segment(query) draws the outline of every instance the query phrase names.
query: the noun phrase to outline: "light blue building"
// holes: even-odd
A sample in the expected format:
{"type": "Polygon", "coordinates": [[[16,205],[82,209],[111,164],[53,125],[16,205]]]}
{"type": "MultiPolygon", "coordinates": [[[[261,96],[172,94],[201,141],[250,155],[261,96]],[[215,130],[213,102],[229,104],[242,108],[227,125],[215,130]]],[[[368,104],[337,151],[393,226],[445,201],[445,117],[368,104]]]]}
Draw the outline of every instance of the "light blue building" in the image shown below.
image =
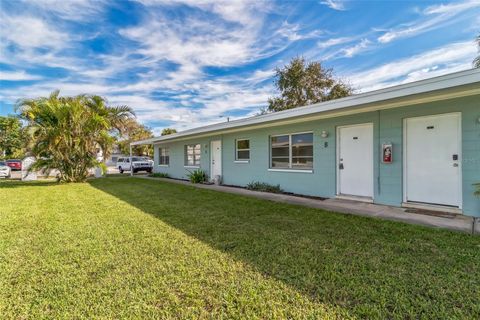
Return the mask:
{"type": "Polygon", "coordinates": [[[465,71],[352,96],[336,100],[274,113],[201,127],[174,134],[132,143],[139,144],[151,143],[155,146],[154,171],[166,173],[172,178],[185,179],[190,170],[199,169],[206,171],[210,178],[220,176],[223,184],[242,186],[254,181],[278,184],[287,192],[322,197],[337,197],[388,205],[446,211],[480,217],[480,198],[474,195],[474,183],[480,183],[480,69],[465,71]]]}

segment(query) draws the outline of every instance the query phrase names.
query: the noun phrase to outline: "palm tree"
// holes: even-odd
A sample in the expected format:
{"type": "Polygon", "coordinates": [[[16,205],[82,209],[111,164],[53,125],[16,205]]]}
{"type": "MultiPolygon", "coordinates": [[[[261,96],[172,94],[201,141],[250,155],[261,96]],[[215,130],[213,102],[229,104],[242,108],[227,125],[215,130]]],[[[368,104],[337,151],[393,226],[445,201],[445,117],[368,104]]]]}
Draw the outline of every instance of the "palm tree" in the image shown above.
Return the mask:
{"type": "Polygon", "coordinates": [[[27,122],[34,142],[32,153],[37,159],[31,170],[41,170],[49,173],[52,169],[58,169],[60,173],[60,180],[67,182],[84,182],[88,175],[88,170],[100,164],[97,159],[98,149],[102,150],[105,158],[110,153],[114,139],[111,133],[115,130],[120,131],[123,123],[133,116],[132,110],[128,106],[112,107],[107,106],[105,99],[98,96],[82,95],[71,97],[59,97],[59,91],[54,91],[50,96],[33,99],[25,99],[18,102],[17,107],[21,118],[27,122]]]}
{"type": "Polygon", "coordinates": [[[475,40],[477,44],[478,48],[479,54],[474,60],[473,62],[474,68],[480,68],[480,33],[476,38],[475,40]]]}

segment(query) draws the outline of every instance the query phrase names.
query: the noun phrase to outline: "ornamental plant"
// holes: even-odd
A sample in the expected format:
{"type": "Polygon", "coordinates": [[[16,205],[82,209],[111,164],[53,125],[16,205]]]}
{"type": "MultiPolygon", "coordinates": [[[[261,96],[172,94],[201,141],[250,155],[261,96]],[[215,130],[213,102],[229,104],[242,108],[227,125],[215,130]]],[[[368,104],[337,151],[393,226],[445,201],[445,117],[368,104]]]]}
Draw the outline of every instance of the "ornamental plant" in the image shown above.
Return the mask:
{"type": "Polygon", "coordinates": [[[84,182],[88,176],[89,169],[100,166],[102,162],[98,157],[99,151],[103,152],[103,159],[108,157],[115,142],[112,133],[116,131],[121,132],[123,126],[134,115],[132,109],[126,106],[107,106],[105,99],[99,96],[91,95],[81,95],[70,97],[60,97],[59,91],[55,91],[48,97],[20,100],[16,107],[20,114],[20,118],[27,123],[28,132],[33,145],[31,153],[37,160],[28,170],[40,170],[47,173],[55,169],[59,171],[59,180],[65,182],[84,182]]]}

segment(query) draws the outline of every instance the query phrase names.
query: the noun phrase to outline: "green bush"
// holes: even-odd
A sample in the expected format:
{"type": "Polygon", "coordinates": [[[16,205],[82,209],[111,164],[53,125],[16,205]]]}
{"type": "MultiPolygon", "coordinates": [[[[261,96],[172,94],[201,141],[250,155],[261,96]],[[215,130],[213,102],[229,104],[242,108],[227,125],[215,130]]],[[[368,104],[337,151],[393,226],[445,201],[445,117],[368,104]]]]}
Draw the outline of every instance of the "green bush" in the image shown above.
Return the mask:
{"type": "Polygon", "coordinates": [[[166,173],[163,173],[159,172],[157,173],[153,173],[149,175],[150,177],[159,178],[167,178],[170,176],[166,173]]]}
{"type": "Polygon", "coordinates": [[[207,181],[208,179],[207,173],[204,171],[200,169],[196,169],[198,170],[194,170],[193,172],[189,171],[189,175],[188,173],[187,176],[189,179],[191,183],[203,183],[207,181]]]}
{"type": "Polygon", "coordinates": [[[102,162],[102,163],[99,164],[99,168],[100,167],[102,171],[102,175],[105,176],[107,175],[108,169],[107,165],[106,164],[102,162]]]}
{"type": "Polygon", "coordinates": [[[255,181],[249,183],[246,187],[249,191],[250,190],[275,193],[282,193],[283,191],[280,186],[281,185],[269,185],[271,184],[255,181]]]}
{"type": "Polygon", "coordinates": [[[473,193],[477,196],[480,196],[480,183],[477,183],[473,185],[476,187],[476,191],[473,193]]]}

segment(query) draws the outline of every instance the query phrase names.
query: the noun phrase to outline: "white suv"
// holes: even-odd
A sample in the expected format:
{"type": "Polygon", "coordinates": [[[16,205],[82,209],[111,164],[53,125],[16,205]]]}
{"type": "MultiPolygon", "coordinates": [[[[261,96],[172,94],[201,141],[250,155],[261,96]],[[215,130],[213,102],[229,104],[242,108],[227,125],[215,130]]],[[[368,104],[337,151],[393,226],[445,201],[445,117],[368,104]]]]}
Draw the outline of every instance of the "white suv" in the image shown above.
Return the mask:
{"type": "Polygon", "coordinates": [[[139,171],[145,171],[149,173],[151,173],[153,169],[153,165],[148,161],[144,160],[143,157],[132,157],[130,160],[130,157],[120,157],[117,161],[117,165],[116,165],[120,173],[123,173],[124,171],[128,171],[132,170],[134,174],[135,173],[139,171]]]}

